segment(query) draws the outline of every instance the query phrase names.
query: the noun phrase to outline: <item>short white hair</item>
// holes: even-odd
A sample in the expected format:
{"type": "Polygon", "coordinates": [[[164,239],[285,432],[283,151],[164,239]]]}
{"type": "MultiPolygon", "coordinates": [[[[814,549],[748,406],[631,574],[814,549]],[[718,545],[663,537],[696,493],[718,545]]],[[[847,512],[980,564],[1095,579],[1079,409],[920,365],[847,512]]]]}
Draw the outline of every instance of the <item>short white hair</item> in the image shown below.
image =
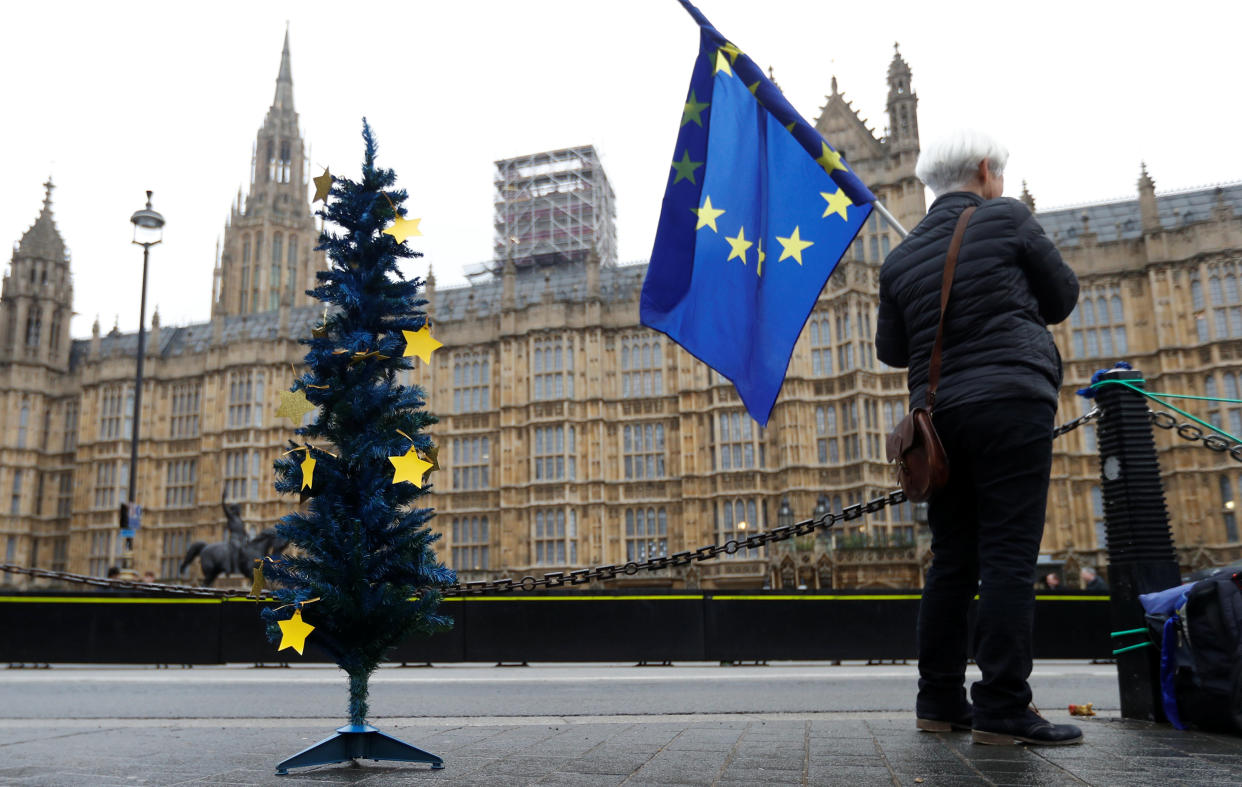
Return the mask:
{"type": "Polygon", "coordinates": [[[916,176],[938,196],[951,191],[963,189],[977,173],[980,162],[986,159],[993,175],[1002,175],[1008,158],[1008,150],[987,133],[963,128],[936,140],[922,150],[916,165],[916,176]]]}

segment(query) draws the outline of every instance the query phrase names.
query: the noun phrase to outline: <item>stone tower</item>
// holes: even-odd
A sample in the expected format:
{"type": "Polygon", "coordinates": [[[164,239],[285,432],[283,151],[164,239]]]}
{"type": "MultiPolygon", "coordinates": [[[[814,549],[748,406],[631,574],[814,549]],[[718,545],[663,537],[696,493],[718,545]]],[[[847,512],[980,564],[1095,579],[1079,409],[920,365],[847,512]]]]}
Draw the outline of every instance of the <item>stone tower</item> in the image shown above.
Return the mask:
{"type": "Polygon", "coordinates": [[[887,112],[889,119],[889,129],[888,140],[890,148],[894,151],[918,153],[919,143],[917,111],[917,96],[913,91],[911,84],[911,70],[900,54],[898,45],[894,43],[894,54],[888,70],[888,83],[887,112]]]}
{"type": "Polygon", "coordinates": [[[317,235],[307,193],[307,166],[304,146],[294,108],[288,31],[286,31],[274,99],[259,131],[253,152],[249,192],[244,198],[240,192],[229,219],[216,265],[212,310],[212,318],[274,310],[281,305],[299,306],[311,303],[305,291],[314,285],[314,271],[323,266],[323,255],[313,251],[317,235]]]}
{"type": "Polygon", "coordinates": [[[70,318],[72,314],[72,284],[68,253],[53,220],[51,198],[54,187],[49,177],[42,209],[35,222],[23,236],[13,254],[10,269],[3,281],[3,293],[0,297],[0,362],[41,365],[62,372],[68,368],[70,318]]]}
{"type": "MultiPolygon", "coordinates": [[[[76,429],[78,404],[70,383],[69,362],[71,352],[70,329],[73,302],[69,257],[52,215],[52,183],[49,177],[41,213],[16,246],[0,297],[0,492],[7,514],[0,528],[0,542],[6,562],[34,563],[38,558],[38,537],[56,532],[57,509],[54,504],[62,490],[72,489],[72,458],[66,451],[67,437],[76,429]]],[[[49,557],[65,558],[65,540],[52,539],[48,544],[49,557]]]]}

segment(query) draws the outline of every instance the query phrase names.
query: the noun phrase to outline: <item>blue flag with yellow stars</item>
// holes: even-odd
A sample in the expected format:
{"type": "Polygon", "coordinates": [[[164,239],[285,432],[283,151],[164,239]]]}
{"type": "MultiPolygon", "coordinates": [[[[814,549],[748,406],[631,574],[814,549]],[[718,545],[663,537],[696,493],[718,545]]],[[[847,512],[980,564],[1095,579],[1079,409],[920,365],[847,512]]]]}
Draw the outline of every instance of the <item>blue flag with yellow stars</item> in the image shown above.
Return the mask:
{"type": "Polygon", "coordinates": [[[641,323],[662,332],[732,382],[751,416],[765,426],[783,381],[797,339],[825,283],[870,214],[875,197],[820,134],[800,116],[754,62],[719,33],[688,0],[680,0],[701,27],[701,44],[682,115],[654,247],[641,295],[641,323]]]}

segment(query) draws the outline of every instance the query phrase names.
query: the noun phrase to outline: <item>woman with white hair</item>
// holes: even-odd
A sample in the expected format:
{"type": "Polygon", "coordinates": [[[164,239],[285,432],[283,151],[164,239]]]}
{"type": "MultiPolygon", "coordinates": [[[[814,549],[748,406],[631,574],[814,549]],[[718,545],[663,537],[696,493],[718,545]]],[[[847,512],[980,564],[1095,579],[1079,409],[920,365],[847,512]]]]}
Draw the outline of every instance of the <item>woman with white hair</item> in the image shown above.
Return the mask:
{"type": "Polygon", "coordinates": [[[944,323],[938,387],[934,395],[933,421],[949,458],[949,482],[928,501],[933,560],[926,579],[918,621],[919,688],[916,706],[918,728],[934,732],[970,728],[977,744],[1068,744],[1082,741],[1078,727],[1049,723],[1032,709],[1028,681],[1032,664],[1035,566],[1043,530],[1051,461],[1053,423],[1062,376],[1061,359],[1047,326],[1064,320],[1075,307],[1079,290],[1076,278],[1024,203],[1002,197],[1007,150],[986,134],[962,130],[922,150],[915,173],[937,195],[927,214],[882,264],[876,340],[877,357],[890,366],[907,368],[912,407],[926,402],[946,258],[960,219],[964,225],[944,323]],[[979,596],[973,651],[982,676],[966,699],[967,610],[976,592],[979,596]]]}

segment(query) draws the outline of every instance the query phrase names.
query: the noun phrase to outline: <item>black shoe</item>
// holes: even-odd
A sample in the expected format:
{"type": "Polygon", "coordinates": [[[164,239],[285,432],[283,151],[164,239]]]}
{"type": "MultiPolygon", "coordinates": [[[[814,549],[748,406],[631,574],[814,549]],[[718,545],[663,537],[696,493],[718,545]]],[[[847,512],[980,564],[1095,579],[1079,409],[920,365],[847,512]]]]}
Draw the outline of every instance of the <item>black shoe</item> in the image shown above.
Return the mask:
{"type": "Polygon", "coordinates": [[[973,708],[968,704],[956,714],[944,714],[926,711],[918,712],[916,723],[918,729],[927,732],[969,731],[973,726],[973,708]]]}
{"type": "Polygon", "coordinates": [[[1014,745],[1020,743],[1043,745],[1069,745],[1082,743],[1083,737],[1082,730],[1076,726],[1065,724],[1053,724],[1045,719],[1035,710],[1029,709],[1022,714],[1014,718],[976,723],[972,731],[972,739],[974,743],[992,745],[1014,745]]]}

